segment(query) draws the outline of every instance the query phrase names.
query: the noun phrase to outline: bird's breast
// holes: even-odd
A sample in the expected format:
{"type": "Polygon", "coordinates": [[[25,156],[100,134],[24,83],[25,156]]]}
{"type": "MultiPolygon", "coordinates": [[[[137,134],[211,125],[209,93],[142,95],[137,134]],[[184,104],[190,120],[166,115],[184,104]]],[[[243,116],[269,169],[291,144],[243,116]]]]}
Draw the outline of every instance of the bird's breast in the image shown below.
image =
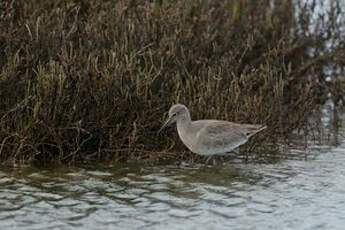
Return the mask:
{"type": "Polygon", "coordinates": [[[185,127],[181,125],[178,125],[177,128],[178,134],[181,140],[187,148],[191,151],[195,153],[195,149],[196,137],[195,133],[191,132],[192,131],[187,128],[189,127],[185,127]]]}

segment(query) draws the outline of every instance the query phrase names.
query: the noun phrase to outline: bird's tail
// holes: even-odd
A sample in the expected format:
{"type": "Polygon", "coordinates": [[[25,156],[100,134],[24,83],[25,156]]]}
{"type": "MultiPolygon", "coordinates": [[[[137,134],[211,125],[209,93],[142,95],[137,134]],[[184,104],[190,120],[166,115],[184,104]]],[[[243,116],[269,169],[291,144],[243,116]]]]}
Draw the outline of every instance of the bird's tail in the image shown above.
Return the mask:
{"type": "Polygon", "coordinates": [[[267,126],[265,125],[254,125],[249,129],[247,134],[248,138],[263,130],[267,128],[267,126]]]}

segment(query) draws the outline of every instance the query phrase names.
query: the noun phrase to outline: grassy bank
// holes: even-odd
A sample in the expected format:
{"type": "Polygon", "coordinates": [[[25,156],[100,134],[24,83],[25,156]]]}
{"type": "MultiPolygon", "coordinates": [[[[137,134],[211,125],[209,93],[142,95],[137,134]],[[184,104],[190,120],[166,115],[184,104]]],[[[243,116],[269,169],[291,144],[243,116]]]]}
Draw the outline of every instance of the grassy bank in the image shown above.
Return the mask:
{"type": "Polygon", "coordinates": [[[215,118],[243,122],[268,124],[267,137],[279,137],[304,124],[306,118],[324,99],[329,87],[325,82],[325,67],[333,67],[339,75],[344,65],[344,19],[338,1],[332,1],[332,5],[324,15],[315,16],[318,4],[294,5],[292,0],[276,1],[263,0],[255,1],[197,1],[136,1],[56,0],[8,1],[1,2],[0,39],[0,162],[20,163],[35,160],[42,162],[57,161],[66,162],[100,159],[131,160],[140,158],[175,157],[174,152],[183,149],[174,135],[155,136],[169,106],[177,101],[190,107],[193,118],[215,118]]]}

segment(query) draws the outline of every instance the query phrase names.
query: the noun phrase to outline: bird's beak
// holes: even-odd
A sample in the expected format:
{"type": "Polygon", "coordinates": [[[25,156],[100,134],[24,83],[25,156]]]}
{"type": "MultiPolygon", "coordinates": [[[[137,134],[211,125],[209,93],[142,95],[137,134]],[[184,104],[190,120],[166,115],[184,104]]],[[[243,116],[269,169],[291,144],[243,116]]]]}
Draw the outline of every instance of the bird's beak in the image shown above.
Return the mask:
{"type": "Polygon", "coordinates": [[[157,134],[161,134],[159,133],[165,128],[173,123],[173,117],[168,118],[167,120],[159,130],[157,133],[157,134]]]}

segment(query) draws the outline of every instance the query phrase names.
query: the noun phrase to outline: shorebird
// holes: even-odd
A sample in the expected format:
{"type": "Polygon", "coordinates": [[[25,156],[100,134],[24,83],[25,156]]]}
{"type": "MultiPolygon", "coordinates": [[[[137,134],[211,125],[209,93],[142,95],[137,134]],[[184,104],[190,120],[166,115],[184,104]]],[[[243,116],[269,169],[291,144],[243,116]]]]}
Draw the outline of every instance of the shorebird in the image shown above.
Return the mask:
{"type": "Polygon", "coordinates": [[[169,116],[167,120],[157,133],[159,133],[166,127],[175,123],[177,124],[177,129],[179,137],[184,144],[190,151],[199,155],[205,156],[224,155],[232,151],[241,145],[247,142],[250,137],[266,128],[264,125],[241,124],[220,120],[202,120],[192,121],[188,108],[182,104],[174,104],[169,111],[169,116]]]}

